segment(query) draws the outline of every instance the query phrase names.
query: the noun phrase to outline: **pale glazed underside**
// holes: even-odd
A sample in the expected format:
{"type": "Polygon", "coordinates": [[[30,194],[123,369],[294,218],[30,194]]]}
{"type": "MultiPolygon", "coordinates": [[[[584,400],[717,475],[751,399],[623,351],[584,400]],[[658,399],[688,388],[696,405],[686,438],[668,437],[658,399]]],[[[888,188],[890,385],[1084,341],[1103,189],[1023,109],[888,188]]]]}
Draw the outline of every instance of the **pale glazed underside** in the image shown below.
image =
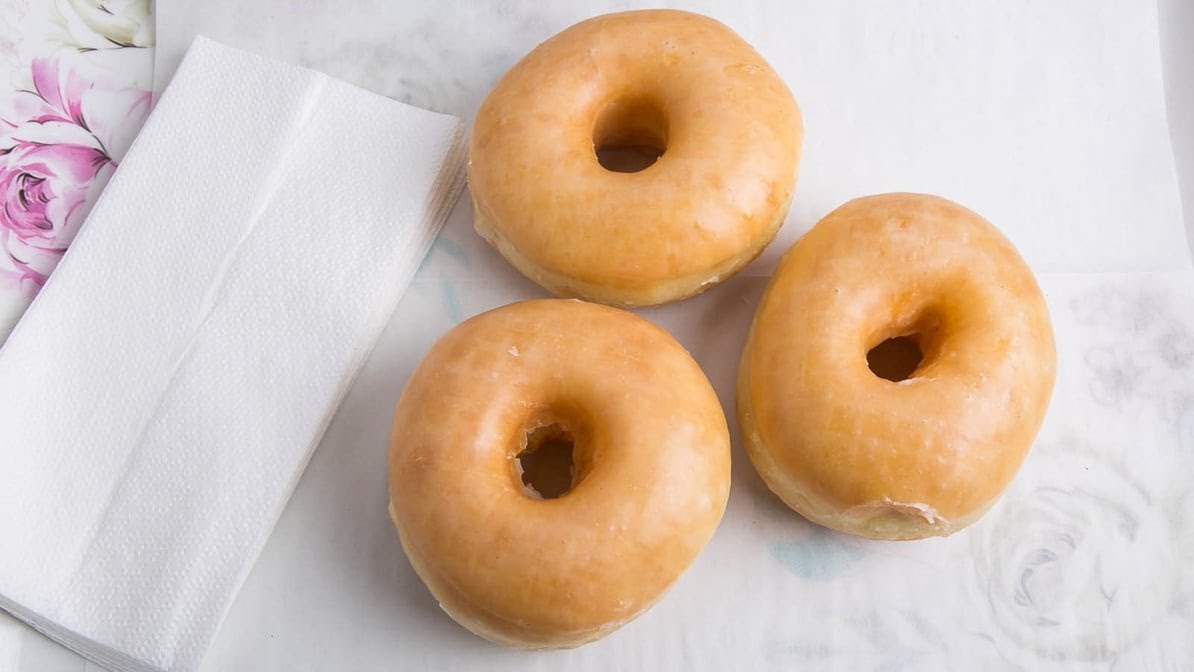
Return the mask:
{"type": "Polygon", "coordinates": [[[784,83],[752,47],[723,25],[707,17],[675,10],[646,10],[599,16],[571,27],[537,47],[500,80],[479,109],[470,142],[469,180],[477,231],[526,276],[555,292],[623,306],[655,305],[693,295],[729,277],[762,251],[783,223],[793,193],[803,134],[799,110],[784,83]],[[653,165],[637,173],[609,172],[598,163],[594,145],[613,144],[662,144],[663,153],[653,165]]]}
{"type": "Polygon", "coordinates": [[[826,216],[785,254],[759,305],[740,364],[737,397],[738,416],[748,454],[768,486],[795,510],[818,524],[871,538],[908,539],[950,534],[977,520],[1002,493],[1020,466],[1042,422],[1055,380],[1055,348],[1046,305],[1034,277],[1013,247],[993,226],[971,211],[938,197],[915,194],[887,194],[853,200],[826,216]],[[883,340],[912,335],[925,356],[908,380],[894,382],[877,377],[867,366],[866,352],[883,340]]]}
{"type": "Polygon", "coordinates": [[[473,632],[492,641],[520,648],[570,647],[597,640],[649,608],[683,572],[711,536],[723,512],[729,489],[729,438],[720,403],[695,361],[667,333],[628,312],[578,301],[544,300],[514,304],[474,317],[451,330],[434,345],[409,380],[396,410],[390,452],[391,514],[413,567],[449,615],[473,632]],[[567,431],[575,444],[577,479],[571,491],[556,499],[539,499],[527,492],[515,465],[532,429],[555,424],[567,431]]]}

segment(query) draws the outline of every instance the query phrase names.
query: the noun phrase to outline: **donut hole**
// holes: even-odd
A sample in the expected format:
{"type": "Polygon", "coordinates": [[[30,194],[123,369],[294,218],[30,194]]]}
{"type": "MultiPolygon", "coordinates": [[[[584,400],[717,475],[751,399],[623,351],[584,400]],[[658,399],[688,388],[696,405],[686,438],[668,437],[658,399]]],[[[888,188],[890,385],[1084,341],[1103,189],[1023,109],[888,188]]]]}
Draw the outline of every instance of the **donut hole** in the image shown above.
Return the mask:
{"type": "Polygon", "coordinates": [[[884,340],[869,350],[866,356],[868,367],[877,377],[896,382],[907,380],[914,374],[924,360],[924,356],[916,335],[901,335],[884,340]]]}
{"type": "Polygon", "coordinates": [[[561,497],[574,487],[577,473],[575,457],[575,445],[571,436],[558,425],[553,424],[545,427],[538,427],[527,434],[526,447],[515,458],[522,483],[530,496],[539,499],[553,499],[561,497]]]}
{"type": "Polygon", "coordinates": [[[593,143],[596,159],[601,166],[610,172],[632,173],[644,170],[655,164],[666,151],[668,136],[668,126],[667,119],[659,105],[649,98],[629,96],[615,99],[606,104],[597,117],[594,128],[593,143]]]}

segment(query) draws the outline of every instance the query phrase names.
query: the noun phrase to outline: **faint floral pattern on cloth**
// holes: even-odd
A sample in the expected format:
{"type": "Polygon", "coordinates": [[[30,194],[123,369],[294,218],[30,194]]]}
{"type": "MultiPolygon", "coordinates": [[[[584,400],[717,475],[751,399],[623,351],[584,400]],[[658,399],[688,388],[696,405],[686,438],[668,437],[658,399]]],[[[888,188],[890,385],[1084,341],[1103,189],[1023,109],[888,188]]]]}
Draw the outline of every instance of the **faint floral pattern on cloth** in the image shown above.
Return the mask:
{"type": "Polygon", "coordinates": [[[152,102],[147,73],[151,73],[153,36],[150,0],[38,0],[0,9],[7,14],[0,27],[8,32],[0,41],[9,50],[0,66],[7,70],[9,87],[0,89],[0,339],[1,343],[61,259],[148,113],[152,102]]]}
{"type": "MultiPolygon", "coordinates": [[[[1184,658],[1172,633],[1189,631],[1194,593],[1190,539],[1194,510],[1189,484],[1194,477],[1190,459],[1194,443],[1194,322],[1188,290],[1167,290],[1162,281],[1100,282],[1057,308],[1077,327],[1063,346],[1070,350],[1069,395],[1087,400],[1061,414],[1076,421],[1055,440],[1035,447],[1030,469],[1016,481],[1015,491],[973,535],[975,568],[997,624],[1013,641],[1045,660],[1122,663],[1122,669],[1143,669],[1157,662],[1147,657],[1158,647],[1139,645],[1144,640],[1167,642],[1165,652],[1175,660],[1184,658]]],[[[1194,643],[1186,634],[1182,646],[1194,643]]]]}
{"type": "Polygon", "coordinates": [[[1036,458],[1045,473],[1066,475],[1051,482],[1036,483],[1025,497],[1010,498],[986,533],[976,535],[975,560],[997,623],[1014,641],[1037,652],[1042,658],[1062,660],[1107,660],[1132,647],[1170,609],[1172,599],[1178,592],[1175,550],[1170,542],[1174,526],[1148,489],[1132,476],[1129,467],[1107,457],[1107,450],[1090,450],[1076,445],[1042,446],[1036,458]],[[1140,571],[1143,566],[1163,571],[1140,571]]]}

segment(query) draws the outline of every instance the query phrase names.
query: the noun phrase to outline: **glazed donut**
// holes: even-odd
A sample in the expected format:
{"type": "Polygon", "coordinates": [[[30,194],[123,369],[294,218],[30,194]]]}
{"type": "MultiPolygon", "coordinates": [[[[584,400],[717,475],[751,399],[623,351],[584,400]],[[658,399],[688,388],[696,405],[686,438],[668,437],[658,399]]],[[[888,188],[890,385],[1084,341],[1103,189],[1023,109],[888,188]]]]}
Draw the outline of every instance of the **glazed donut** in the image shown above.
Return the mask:
{"type": "Polygon", "coordinates": [[[663,330],[629,312],[576,300],[546,299],[513,304],[473,317],[451,330],[432,347],[408,381],[395,412],[389,462],[391,515],[413,568],[453,620],[486,639],[517,648],[573,647],[603,637],[649,608],[682,573],[711,537],[724,511],[729,489],[729,432],[718,398],[696,362],[663,330]],[[572,442],[571,470],[564,460],[566,493],[540,491],[524,472],[528,457],[572,442]]]}
{"type": "Polygon", "coordinates": [[[710,18],[677,10],[644,10],[605,15],[576,24],[538,46],[502,77],[478,109],[471,137],[468,176],[476,230],[525,276],[556,293],[625,307],[659,304],[691,296],[730,276],[761,252],[783,224],[793,192],[803,133],[799,110],[786,86],[759,54],[726,26],[710,18]],[[653,164],[637,173],[605,169],[598,158],[604,151],[637,148],[661,154],[653,164]]]}
{"type": "Polygon", "coordinates": [[[1055,379],[1056,357],[1047,306],[1032,273],[1012,245],[993,226],[973,212],[942,198],[916,194],[887,194],[851,200],[822,219],[784,255],[758,307],[740,364],[737,397],[738,418],[747,452],[766,484],[789,506],[815,523],[862,536],[885,539],[910,539],[953,533],[978,519],[1009,484],[1030,447],[1043,420],[1055,379]]]}

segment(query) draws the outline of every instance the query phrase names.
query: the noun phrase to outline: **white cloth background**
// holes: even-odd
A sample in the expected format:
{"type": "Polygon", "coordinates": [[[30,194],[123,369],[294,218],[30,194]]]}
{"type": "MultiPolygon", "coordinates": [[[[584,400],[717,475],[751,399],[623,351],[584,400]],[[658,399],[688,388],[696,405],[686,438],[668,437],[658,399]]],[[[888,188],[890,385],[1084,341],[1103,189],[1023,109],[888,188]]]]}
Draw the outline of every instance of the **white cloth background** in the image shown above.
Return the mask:
{"type": "MultiPolygon", "coordinates": [[[[467,208],[459,206],[397,314],[426,326],[415,335],[392,326],[324,442],[349,461],[315,460],[206,660],[206,669],[332,667],[347,655],[363,671],[400,664],[441,669],[765,668],[809,665],[826,667],[1103,669],[1113,661],[1130,668],[1171,669],[1189,658],[1189,541],[1190,500],[1173,489],[1191,474],[1194,384],[1181,355],[1194,345],[1194,299],[1162,79],[1158,18],[1153,5],[1122,0],[1050,3],[854,2],[840,3],[683,3],[724,21],[755,45],[788,82],[803,109],[807,136],[793,211],[777,242],[741,276],[689,302],[644,313],[675,333],[700,361],[732,412],[735,363],[755,301],[778,255],[821,216],[849,197],[899,188],[940,193],[980,211],[1008,234],[1040,275],[1057,329],[1061,367],[1056,399],[1034,452],[1005,499],[978,526],[948,539],[904,545],[867,542],[821,531],[795,517],[766,492],[736,444],[731,504],[719,532],[694,567],[653,611],[608,639],[580,650],[531,657],[478,642],[443,616],[409,569],[384,513],[384,449],[391,405],[422,352],[450,324],[493,305],[543,293],[516,275],[471,233],[467,208]]],[[[536,43],[580,17],[626,6],[593,1],[561,7],[517,3],[479,10],[448,1],[424,9],[409,3],[369,2],[352,13],[331,2],[305,3],[301,11],[282,11],[283,3],[210,2],[202,8],[165,0],[158,5],[162,53],[156,80],[169,78],[170,44],[196,29],[316,67],[420,105],[469,117],[494,80],[536,43]]]]}
{"type": "MultiPolygon", "coordinates": [[[[733,489],[725,521],[697,564],[652,611],[604,641],[577,651],[530,655],[491,647],[460,629],[439,611],[406,562],[385,512],[385,448],[391,409],[409,372],[436,336],[467,315],[511,300],[541,295],[473,235],[466,202],[459,204],[330,429],[208,654],[204,670],[382,669],[744,669],[804,666],[841,669],[1182,669],[1191,658],[1190,497],[1184,494],[1194,452],[1194,378],[1185,367],[1194,307],[1161,91],[1158,29],[1166,47],[1173,147],[1190,169],[1191,63],[1180,59],[1194,26],[1184,0],[1163,0],[1160,27],[1151,2],[951,3],[922,1],[903,3],[690,3],[689,7],[718,17],[749,39],[788,81],[804,110],[808,139],[794,210],[779,241],[747,273],[687,303],[646,312],[689,346],[731,410],[735,360],[766,273],[785,246],[844,198],[894,188],[937,191],[977,209],[1010,234],[1040,274],[1056,324],[1061,368],[1055,402],[1038,443],[1005,499],[973,528],[948,539],[906,544],[868,543],[805,525],[768,494],[735,443],[733,489]],[[1008,106],[996,115],[986,105],[986,79],[1011,73],[991,90],[1008,106]],[[1052,228],[1059,219],[1074,233],[1060,242],[1052,228]],[[997,122],[1007,117],[1026,137],[997,122]]],[[[492,82],[534,44],[579,17],[629,5],[591,1],[563,7],[514,3],[490,10],[445,1],[423,9],[413,3],[309,3],[157,0],[163,65],[158,80],[167,79],[172,56],[193,29],[312,66],[422,106],[469,116],[492,82]]]]}

